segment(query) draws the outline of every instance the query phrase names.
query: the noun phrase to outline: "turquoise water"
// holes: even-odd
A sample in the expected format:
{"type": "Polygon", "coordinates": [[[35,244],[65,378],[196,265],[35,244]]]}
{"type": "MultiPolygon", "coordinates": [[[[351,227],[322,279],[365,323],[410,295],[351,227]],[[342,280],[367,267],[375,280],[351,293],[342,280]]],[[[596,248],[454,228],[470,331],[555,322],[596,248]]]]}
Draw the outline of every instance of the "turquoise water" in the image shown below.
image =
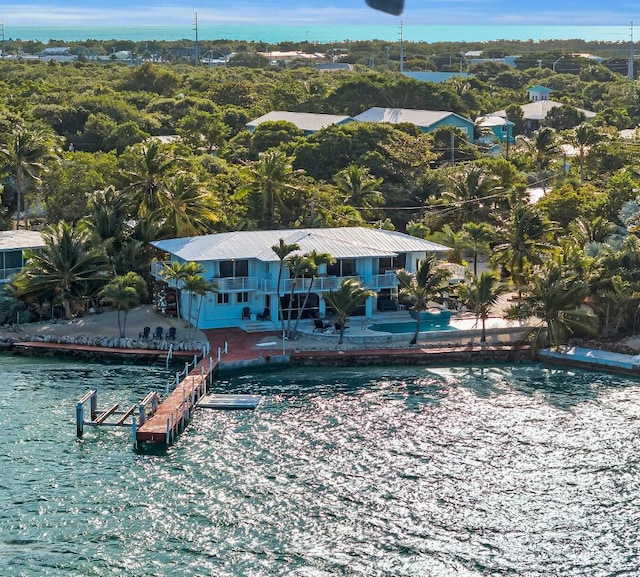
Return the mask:
{"type": "MultiPolygon", "coordinates": [[[[414,333],[416,325],[415,321],[409,321],[407,322],[385,323],[376,324],[369,327],[370,330],[395,334],[414,333]]],[[[446,331],[458,330],[454,327],[447,325],[435,325],[424,322],[421,322],[421,333],[427,332],[446,331]]]]}
{"type": "Polygon", "coordinates": [[[634,576],[640,574],[636,538],[640,525],[640,382],[616,376],[531,366],[493,367],[286,370],[233,377],[220,383],[221,390],[264,394],[263,403],[256,412],[197,412],[190,427],[166,454],[135,454],[125,431],[90,429],[82,442],[75,441],[74,404],[87,387],[100,386],[101,404],[138,398],[164,374],[130,367],[41,362],[0,356],[3,383],[0,387],[0,574],[4,576],[152,576],[439,577],[443,576],[574,577],[634,576]]]}
{"type": "MultiPolygon", "coordinates": [[[[597,40],[609,42],[629,42],[629,26],[590,26],[480,25],[412,25],[405,21],[403,28],[403,39],[409,42],[472,42],[505,39],[519,40],[570,39],[597,40]]],[[[256,25],[244,24],[238,25],[201,23],[197,34],[201,40],[227,39],[234,40],[260,41],[271,43],[286,41],[335,42],[378,39],[393,42],[398,42],[399,20],[389,19],[389,25],[351,25],[334,22],[321,24],[299,22],[291,25],[274,25],[269,23],[256,25]]],[[[52,39],[67,41],[101,40],[120,39],[138,41],[169,41],[195,38],[190,18],[186,16],[182,23],[178,22],[170,26],[115,26],[111,27],[79,26],[12,26],[10,20],[5,23],[5,38],[10,39],[35,40],[46,42],[52,39]]]]}

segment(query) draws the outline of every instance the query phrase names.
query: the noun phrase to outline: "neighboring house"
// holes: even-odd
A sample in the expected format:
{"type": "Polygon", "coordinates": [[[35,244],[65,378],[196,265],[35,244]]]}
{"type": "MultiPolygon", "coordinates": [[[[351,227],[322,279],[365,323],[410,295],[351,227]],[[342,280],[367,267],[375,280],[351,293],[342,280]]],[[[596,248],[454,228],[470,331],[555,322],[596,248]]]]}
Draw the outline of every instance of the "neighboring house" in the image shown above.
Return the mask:
{"type": "MultiPolygon", "coordinates": [[[[375,297],[369,298],[361,314],[368,318],[384,302],[397,301],[398,282],[396,271],[402,268],[415,272],[418,262],[428,254],[438,254],[444,257],[451,250],[445,246],[397,232],[360,227],[342,228],[273,230],[269,231],[242,231],[156,241],[151,244],[168,255],[171,261],[195,262],[203,266],[205,279],[216,284],[217,292],[206,293],[205,298],[193,297],[192,310],[187,310],[188,296],[182,290],[180,306],[184,316],[200,329],[245,326],[246,320],[260,318],[271,328],[277,328],[280,307],[286,312],[292,287],[288,267],[283,266],[280,290],[281,302],[277,298],[277,283],[280,261],[271,248],[282,240],[287,244],[299,244],[300,250],[296,253],[303,254],[315,250],[320,253],[329,253],[336,263],[320,268],[318,277],[313,280],[312,290],[303,313],[305,317],[324,317],[327,311],[322,295],[328,291],[338,288],[343,278],[358,278],[364,287],[375,292],[375,297]]],[[[303,304],[311,279],[301,277],[295,285],[293,303],[294,317],[303,304]]],[[[152,265],[152,275],[162,282],[163,262],[155,261],[152,265]]],[[[176,288],[175,283],[169,283],[170,287],[176,288]]]]}
{"type": "Polygon", "coordinates": [[[76,59],[75,55],[71,53],[70,47],[49,47],[42,50],[39,54],[39,58],[43,60],[49,61],[66,62],[72,61],[76,59]]]}
{"type": "Polygon", "coordinates": [[[259,52],[257,53],[260,57],[268,59],[271,64],[275,65],[279,63],[284,63],[284,64],[299,60],[310,62],[326,60],[326,56],[321,53],[312,53],[312,54],[299,51],[271,51],[267,52],[259,52]]]}
{"type": "Polygon", "coordinates": [[[504,117],[498,116],[481,116],[476,119],[475,124],[484,134],[478,138],[479,142],[488,144],[496,140],[501,143],[507,142],[511,143],[515,142],[512,131],[514,123],[504,117]],[[492,134],[487,134],[489,132],[492,134]]]}
{"type": "Polygon", "coordinates": [[[453,78],[460,78],[464,79],[474,76],[468,73],[458,72],[423,71],[405,71],[403,74],[418,81],[425,82],[441,83],[453,78]]]}
{"type": "Polygon", "coordinates": [[[25,264],[24,251],[31,249],[40,249],[46,247],[41,234],[36,231],[24,230],[12,230],[8,231],[0,231],[0,283],[5,283],[11,275],[19,273],[25,264]]]}
{"type": "MultiPolygon", "coordinates": [[[[530,102],[521,106],[525,123],[525,132],[529,134],[538,129],[550,110],[560,106],[564,106],[564,104],[550,99],[551,89],[545,87],[540,85],[536,85],[527,90],[530,102]]],[[[595,117],[597,113],[584,109],[578,108],[578,110],[584,114],[587,119],[595,117]]],[[[506,119],[506,110],[502,110],[492,113],[492,116],[500,116],[506,119]]]]}
{"type": "Polygon", "coordinates": [[[458,128],[465,133],[469,142],[473,143],[474,139],[474,130],[475,126],[472,120],[463,117],[453,112],[395,108],[388,108],[374,107],[354,117],[353,120],[361,122],[372,122],[397,124],[402,123],[410,123],[415,125],[426,133],[432,132],[437,129],[443,127],[454,127],[458,128]]]}
{"type": "Polygon", "coordinates": [[[249,131],[253,132],[257,126],[264,122],[272,122],[285,121],[295,125],[299,129],[303,131],[305,135],[309,135],[331,125],[341,125],[352,121],[351,117],[344,115],[338,115],[315,113],[292,112],[282,111],[272,111],[246,124],[249,131]]]}

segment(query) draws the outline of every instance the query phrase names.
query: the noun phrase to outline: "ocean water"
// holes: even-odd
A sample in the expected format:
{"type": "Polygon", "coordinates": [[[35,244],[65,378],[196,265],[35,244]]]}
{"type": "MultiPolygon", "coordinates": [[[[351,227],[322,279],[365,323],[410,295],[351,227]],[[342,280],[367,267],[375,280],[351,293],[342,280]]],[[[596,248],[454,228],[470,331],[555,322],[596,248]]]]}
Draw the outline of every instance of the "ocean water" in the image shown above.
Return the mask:
{"type": "Polygon", "coordinates": [[[99,387],[100,405],[139,398],[165,378],[163,372],[134,367],[90,365],[0,357],[3,380],[0,391],[0,574],[4,577],[170,576],[421,577],[463,576],[546,577],[553,575],[583,577],[634,576],[640,574],[637,534],[640,529],[640,381],[617,376],[532,366],[284,370],[235,376],[218,383],[219,390],[264,394],[263,402],[256,412],[197,411],[190,427],[166,453],[134,453],[126,431],[90,428],[82,441],[75,440],[74,405],[87,388],[99,387]]]}
{"type": "MultiPolygon", "coordinates": [[[[413,26],[405,22],[403,26],[403,39],[408,42],[477,42],[504,39],[513,40],[578,39],[619,43],[629,42],[629,26],[514,26],[453,25],[413,26]]],[[[201,40],[215,40],[219,39],[257,41],[273,44],[284,41],[304,41],[325,43],[376,39],[396,43],[399,38],[399,20],[396,25],[349,25],[337,23],[318,25],[303,24],[293,25],[261,25],[200,24],[197,34],[201,40]]],[[[52,39],[66,41],[83,41],[89,39],[101,40],[168,41],[194,38],[195,33],[189,20],[185,19],[184,24],[171,26],[105,27],[70,26],[60,27],[12,27],[10,21],[6,23],[4,32],[7,39],[33,40],[47,42],[52,39]]]]}

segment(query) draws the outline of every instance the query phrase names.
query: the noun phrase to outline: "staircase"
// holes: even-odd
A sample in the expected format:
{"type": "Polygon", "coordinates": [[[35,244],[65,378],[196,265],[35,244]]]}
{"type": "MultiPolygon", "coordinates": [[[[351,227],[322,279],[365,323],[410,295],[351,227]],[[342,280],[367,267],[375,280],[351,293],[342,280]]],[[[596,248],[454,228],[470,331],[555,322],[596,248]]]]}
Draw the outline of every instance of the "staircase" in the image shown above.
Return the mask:
{"type": "Polygon", "coordinates": [[[271,332],[278,329],[277,324],[272,321],[268,320],[259,320],[251,321],[251,320],[245,322],[243,329],[248,333],[265,332],[271,332]]]}

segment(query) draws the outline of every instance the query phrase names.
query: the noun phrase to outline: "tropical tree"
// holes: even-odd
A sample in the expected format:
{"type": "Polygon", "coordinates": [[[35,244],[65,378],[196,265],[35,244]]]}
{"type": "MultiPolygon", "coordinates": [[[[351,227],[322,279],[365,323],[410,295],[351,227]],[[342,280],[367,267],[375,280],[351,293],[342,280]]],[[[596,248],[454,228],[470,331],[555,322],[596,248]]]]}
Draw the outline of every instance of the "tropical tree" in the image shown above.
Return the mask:
{"type": "Polygon", "coordinates": [[[194,326],[197,328],[200,316],[200,312],[204,296],[209,292],[213,292],[217,290],[217,284],[209,282],[200,274],[190,274],[183,280],[183,289],[188,292],[188,297],[187,316],[189,320],[188,333],[188,339],[191,335],[191,327],[194,326]],[[192,304],[194,295],[200,296],[200,300],[197,314],[193,322],[191,322],[192,315],[192,304]]]}
{"type": "Polygon", "coordinates": [[[451,273],[446,269],[438,266],[438,262],[435,256],[431,255],[418,263],[417,271],[413,273],[403,269],[397,272],[401,298],[411,304],[411,308],[417,312],[415,332],[409,344],[416,344],[420,332],[421,318],[421,312],[426,310],[433,299],[438,297],[448,286],[448,280],[451,273]]]}
{"type": "Polygon", "coordinates": [[[41,128],[18,125],[7,135],[5,144],[0,148],[0,175],[9,175],[14,178],[16,194],[16,228],[20,229],[21,216],[24,216],[24,228],[27,228],[27,193],[31,185],[40,183],[42,175],[47,169],[45,162],[54,156],[55,140],[41,128]]]}
{"type": "Polygon", "coordinates": [[[544,191],[546,191],[546,180],[544,177],[544,172],[548,167],[552,159],[557,155],[559,150],[557,145],[555,131],[549,127],[543,127],[533,133],[533,139],[525,137],[519,137],[518,142],[525,151],[531,156],[537,171],[539,183],[542,185],[544,191]]]}
{"type": "Polygon", "coordinates": [[[159,143],[155,140],[146,144],[132,148],[131,152],[128,158],[132,166],[127,170],[123,170],[123,176],[129,183],[123,190],[129,199],[131,206],[131,213],[135,215],[146,215],[157,211],[161,205],[160,192],[163,178],[171,172],[177,163],[178,159],[165,153],[159,143]]]}
{"type": "Polygon", "coordinates": [[[577,331],[593,334],[597,327],[597,318],[589,308],[584,305],[588,290],[586,283],[577,278],[575,274],[569,271],[561,264],[552,259],[542,266],[536,267],[535,272],[528,287],[528,295],[522,305],[527,316],[533,316],[541,322],[531,330],[530,335],[534,352],[539,348],[545,346],[557,347],[565,343],[569,337],[577,331]]]}
{"type": "Polygon", "coordinates": [[[527,275],[532,265],[541,264],[543,255],[549,248],[549,239],[553,229],[550,223],[544,220],[535,208],[523,203],[518,203],[514,208],[511,217],[501,229],[504,241],[495,248],[490,262],[505,265],[510,272],[512,278],[517,285],[519,294],[526,281],[527,275]]]}
{"type": "Polygon", "coordinates": [[[63,305],[65,318],[70,319],[72,315],[72,304],[95,295],[110,280],[106,273],[108,266],[106,256],[90,246],[91,234],[87,227],[81,224],[74,226],[61,222],[56,227],[51,227],[43,233],[45,247],[38,251],[27,251],[27,262],[23,270],[12,282],[12,296],[28,299],[36,299],[40,297],[57,298],[63,305]]]}
{"type": "Polygon", "coordinates": [[[251,180],[250,187],[261,197],[262,205],[263,224],[268,229],[273,229],[276,219],[276,207],[285,205],[286,194],[297,189],[293,185],[293,178],[296,173],[292,167],[290,158],[283,152],[276,149],[272,149],[260,154],[258,160],[248,169],[251,180]]]}
{"type": "Polygon", "coordinates": [[[278,256],[279,262],[279,268],[276,289],[279,317],[282,325],[280,330],[284,331],[284,316],[282,312],[281,299],[281,283],[285,260],[291,253],[300,249],[299,245],[296,243],[285,243],[284,239],[280,238],[278,244],[271,247],[274,253],[278,256]]]}
{"type": "Polygon", "coordinates": [[[297,328],[303,312],[306,308],[313,287],[314,281],[318,274],[319,267],[325,265],[331,264],[336,261],[329,253],[319,253],[315,249],[304,255],[307,260],[307,269],[306,273],[309,278],[308,287],[302,305],[299,309],[297,317],[293,329],[293,334],[297,334],[297,328]]]}
{"type": "Polygon", "coordinates": [[[117,312],[117,318],[120,338],[125,338],[127,316],[130,309],[140,304],[141,300],[146,294],[146,284],[143,278],[135,272],[129,272],[124,275],[114,277],[101,291],[100,294],[102,300],[116,308],[117,312]],[[124,313],[123,317],[120,313],[124,313]]]}
{"type": "Polygon", "coordinates": [[[490,252],[490,242],[494,239],[496,234],[494,229],[489,224],[485,223],[468,222],[463,224],[464,244],[472,251],[473,259],[473,274],[477,277],[477,270],[478,256],[482,253],[486,254],[490,252]]]}
{"type": "Polygon", "coordinates": [[[601,135],[596,127],[591,124],[583,122],[572,131],[569,136],[569,143],[577,149],[580,173],[580,182],[584,182],[584,171],[585,161],[590,151],[601,139],[601,135]]]}
{"type": "Polygon", "coordinates": [[[159,199],[160,205],[152,219],[162,223],[160,235],[170,238],[178,238],[208,233],[212,231],[214,224],[218,219],[212,208],[212,196],[201,189],[201,185],[193,178],[185,173],[181,173],[164,182],[159,191],[159,199]]]}
{"type": "Polygon", "coordinates": [[[462,223],[471,221],[480,222],[488,219],[490,207],[494,204],[494,196],[503,190],[500,180],[493,174],[489,172],[481,165],[471,164],[460,168],[455,168],[448,176],[445,182],[445,188],[442,193],[442,198],[446,203],[456,207],[453,222],[458,228],[462,223]]]}
{"type": "Polygon", "coordinates": [[[194,262],[173,261],[166,263],[160,273],[167,284],[173,282],[177,293],[176,298],[176,314],[179,321],[181,312],[180,311],[181,291],[186,280],[190,277],[204,273],[204,268],[199,264],[194,262]]]}
{"type": "Polygon", "coordinates": [[[340,193],[344,195],[346,203],[354,207],[362,213],[363,217],[368,218],[372,218],[375,214],[375,208],[381,206],[384,202],[384,195],[378,190],[383,181],[383,178],[376,178],[370,175],[368,168],[359,166],[355,164],[352,164],[347,167],[336,174],[334,178],[335,183],[340,193]]]}
{"type": "Polygon", "coordinates": [[[285,261],[290,273],[290,281],[291,285],[290,289],[287,316],[287,334],[289,339],[293,339],[294,335],[291,324],[292,320],[292,311],[295,293],[297,287],[298,279],[302,277],[310,276],[313,264],[306,255],[294,254],[287,257],[285,261]]]}
{"type": "Polygon", "coordinates": [[[334,290],[327,291],[323,296],[325,303],[335,312],[335,326],[339,333],[338,345],[342,345],[344,338],[344,333],[347,327],[347,323],[349,316],[366,302],[368,298],[376,295],[373,291],[366,290],[358,280],[351,278],[344,278],[339,288],[334,290]]]}
{"type": "Polygon", "coordinates": [[[500,282],[499,276],[495,273],[490,271],[483,271],[480,276],[474,277],[470,285],[461,284],[458,291],[461,300],[469,310],[475,314],[482,322],[481,342],[486,342],[486,321],[489,317],[492,309],[497,302],[501,294],[507,291],[508,287],[500,282]]]}

